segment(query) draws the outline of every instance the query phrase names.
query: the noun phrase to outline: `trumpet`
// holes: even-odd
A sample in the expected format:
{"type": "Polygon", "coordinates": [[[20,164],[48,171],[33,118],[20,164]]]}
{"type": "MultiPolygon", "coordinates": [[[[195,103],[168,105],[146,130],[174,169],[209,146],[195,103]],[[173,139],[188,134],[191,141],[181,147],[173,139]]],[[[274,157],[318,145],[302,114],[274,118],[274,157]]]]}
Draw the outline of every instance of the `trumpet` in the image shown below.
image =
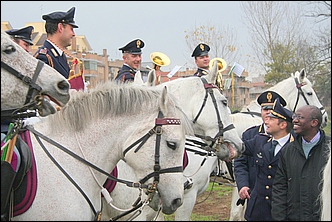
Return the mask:
{"type": "Polygon", "coordinates": [[[223,89],[222,78],[222,74],[221,72],[225,70],[227,68],[227,64],[225,60],[221,58],[215,58],[211,60],[210,59],[209,66],[210,70],[213,66],[215,60],[216,61],[218,62],[218,74],[216,79],[216,83],[215,83],[222,91],[223,89]]]}
{"type": "Polygon", "coordinates": [[[211,60],[210,59],[209,66],[210,70],[213,66],[215,60],[216,61],[218,62],[218,71],[220,72],[224,71],[227,67],[227,64],[225,60],[221,58],[215,58],[211,60]]]}

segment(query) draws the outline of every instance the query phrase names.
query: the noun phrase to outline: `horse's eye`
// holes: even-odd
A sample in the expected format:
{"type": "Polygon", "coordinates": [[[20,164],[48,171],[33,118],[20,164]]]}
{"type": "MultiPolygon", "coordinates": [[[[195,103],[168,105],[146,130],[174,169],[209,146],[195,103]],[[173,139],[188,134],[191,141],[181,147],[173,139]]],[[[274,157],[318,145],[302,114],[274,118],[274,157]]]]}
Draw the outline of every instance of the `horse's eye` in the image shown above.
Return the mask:
{"type": "Polygon", "coordinates": [[[16,51],[16,48],[13,46],[11,45],[7,47],[6,48],[4,51],[6,54],[10,54],[16,51]]]}
{"type": "Polygon", "coordinates": [[[176,148],[176,143],[175,142],[167,141],[167,146],[173,150],[177,149],[176,148]]]}
{"type": "Polygon", "coordinates": [[[223,105],[227,106],[227,100],[224,100],[222,101],[223,105]]]}
{"type": "Polygon", "coordinates": [[[306,93],[310,96],[312,96],[314,94],[311,92],[306,93]]]}

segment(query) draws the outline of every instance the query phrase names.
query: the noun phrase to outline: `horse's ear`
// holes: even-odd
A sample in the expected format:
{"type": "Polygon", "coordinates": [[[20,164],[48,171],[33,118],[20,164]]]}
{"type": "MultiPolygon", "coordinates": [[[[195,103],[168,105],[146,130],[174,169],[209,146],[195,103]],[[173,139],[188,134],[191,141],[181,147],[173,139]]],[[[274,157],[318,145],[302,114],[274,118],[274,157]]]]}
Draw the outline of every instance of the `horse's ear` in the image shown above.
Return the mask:
{"type": "Polygon", "coordinates": [[[147,86],[155,86],[156,84],[156,74],[155,69],[152,69],[148,74],[147,83],[146,81],[147,86]]]}
{"type": "Polygon", "coordinates": [[[216,80],[218,73],[218,62],[219,61],[215,60],[212,67],[207,75],[203,77],[207,80],[208,83],[213,83],[213,85],[216,81],[216,80]]]}
{"type": "Polygon", "coordinates": [[[140,71],[137,71],[134,77],[134,83],[139,85],[143,85],[144,83],[142,78],[141,73],[140,71]]]}
{"type": "Polygon", "coordinates": [[[298,78],[299,78],[299,82],[303,82],[303,81],[306,77],[306,73],[304,67],[300,72],[298,78]]]}
{"type": "Polygon", "coordinates": [[[169,112],[168,108],[173,107],[175,107],[175,104],[170,97],[170,95],[168,95],[168,91],[167,86],[164,86],[162,90],[161,100],[160,107],[161,111],[165,114],[167,114],[169,112]]]}

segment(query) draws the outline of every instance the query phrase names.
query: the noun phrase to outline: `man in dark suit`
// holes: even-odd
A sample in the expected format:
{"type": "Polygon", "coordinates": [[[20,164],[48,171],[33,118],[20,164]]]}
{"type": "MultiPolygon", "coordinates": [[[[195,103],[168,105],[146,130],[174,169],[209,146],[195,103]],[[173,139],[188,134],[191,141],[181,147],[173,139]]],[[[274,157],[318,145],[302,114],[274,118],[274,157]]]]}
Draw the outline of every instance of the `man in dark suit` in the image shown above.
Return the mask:
{"type": "Polygon", "coordinates": [[[271,209],[272,193],[272,188],[274,177],[278,168],[279,152],[285,145],[294,140],[294,136],[290,133],[293,127],[292,120],[292,112],[282,106],[278,98],[277,98],[274,103],[273,109],[268,116],[267,120],[265,122],[267,134],[257,134],[254,138],[244,141],[246,147],[244,154],[254,157],[254,159],[256,170],[256,175],[255,184],[251,192],[249,201],[248,202],[244,218],[248,221],[272,221],[271,209]]]}
{"type": "Polygon", "coordinates": [[[69,78],[70,69],[65,52],[65,49],[72,44],[72,39],[75,35],[74,28],[79,28],[75,23],[74,19],[75,7],[73,7],[66,12],[53,12],[49,14],[41,16],[46,21],[45,25],[45,29],[47,34],[47,38],[45,41],[43,46],[35,53],[34,57],[41,60],[55,69],[60,73],[66,78],[69,78]]]}
{"type": "MultiPolygon", "coordinates": [[[[256,177],[256,170],[254,161],[254,157],[243,154],[238,158],[234,159],[234,173],[240,199],[239,199],[238,203],[243,205],[245,200],[250,198],[250,190],[252,190],[254,186],[256,177]]],[[[268,90],[260,94],[261,95],[257,98],[257,102],[261,107],[261,116],[263,121],[262,125],[252,126],[242,133],[242,140],[245,141],[254,138],[258,134],[262,134],[266,133],[266,128],[265,121],[269,118],[268,115],[273,108],[274,101],[278,98],[282,106],[286,106],[286,101],[277,93],[273,91],[268,90]]]]}
{"type": "Polygon", "coordinates": [[[122,47],[118,49],[122,51],[123,55],[122,57],[124,61],[124,63],[122,67],[118,72],[117,77],[116,75],[115,80],[124,83],[130,83],[134,81],[134,78],[136,73],[139,69],[141,65],[142,59],[142,50],[141,50],[144,46],[145,45],[143,41],[139,39],[135,39],[123,47],[122,47]]]}

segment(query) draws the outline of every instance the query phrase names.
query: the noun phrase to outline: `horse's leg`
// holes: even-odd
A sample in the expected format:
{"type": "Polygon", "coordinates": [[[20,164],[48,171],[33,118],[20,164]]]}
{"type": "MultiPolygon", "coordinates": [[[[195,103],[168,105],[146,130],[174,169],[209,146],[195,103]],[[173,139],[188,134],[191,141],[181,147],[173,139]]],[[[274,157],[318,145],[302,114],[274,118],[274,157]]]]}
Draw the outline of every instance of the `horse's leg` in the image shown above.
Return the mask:
{"type": "Polygon", "coordinates": [[[174,220],[177,221],[190,221],[190,218],[194,207],[196,202],[197,196],[198,191],[193,186],[189,191],[185,193],[183,203],[181,207],[179,207],[175,213],[175,217],[174,220]]]}

